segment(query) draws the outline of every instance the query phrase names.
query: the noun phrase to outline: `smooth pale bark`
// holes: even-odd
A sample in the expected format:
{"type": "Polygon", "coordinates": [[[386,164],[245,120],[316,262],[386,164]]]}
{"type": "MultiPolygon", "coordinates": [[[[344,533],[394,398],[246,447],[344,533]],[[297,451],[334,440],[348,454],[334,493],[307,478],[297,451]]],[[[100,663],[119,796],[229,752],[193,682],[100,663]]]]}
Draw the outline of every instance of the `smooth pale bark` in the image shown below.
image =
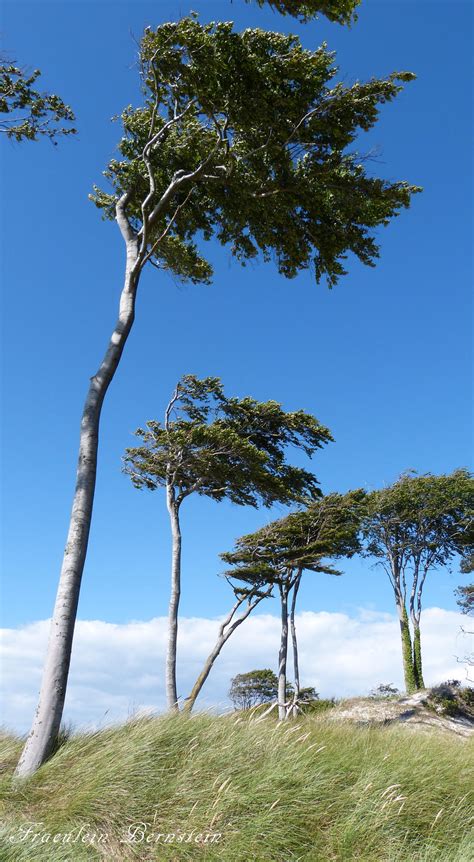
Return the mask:
{"type": "Polygon", "coordinates": [[[218,637],[214,646],[205,663],[201,672],[195,682],[190,694],[186,700],[184,706],[184,711],[190,713],[201,690],[208,677],[211,670],[224,645],[238,626],[242,624],[248,617],[252,611],[263,598],[270,595],[270,591],[264,595],[259,596],[252,602],[250,601],[244,613],[237,618],[233,619],[238,609],[244,601],[244,597],[238,600],[220,626],[218,637]]]}
{"type": "Polygon", "coordinates": [[[168,620],[168,638],[166,660],[165,680],[168,709],[175,711],[179,711],[176,676],[178,621],[178,617],[181,587],[181,547],[182,543],[179,516],[179,507],[176,502],[175,492],[171,482],[167,484],[167,505],[170,519],[172,538],[171,585],[168,620]]]}
{"type": "Polygon", "coordinates": [[[91,379],[81,421],[79,452],[75,491],[68,534],[52,621],[38,704],[31,729],[15,772],[16,778],[24,778],[32,774],[49,756],[57,739],[62,717],[69,670],[74,630],[81,582],[88,542],[92,513],[96,476],[100,416],[104,397],[115,373],[134,320],[136,294],[140,272],[136,240],[129,237],[127,244],[127,257],[124,287],[121,294],[118,319],[103,360],[96,374],[91,379]]]}
{"type": "Polygon", "coordinates": [[[281,633],[279,655],[278,684],[278,708],[279,720],[284,720],[286,717],[286,683],[287,679],[286,675],[288,644],[288,589],[284,586],[280,585],[281,611],[281,633]]]}
{"type": "Polygon", "coordinates": [[[293,702],[291,710],[292,714],[296,716],[298,709],[298,701],[300,690],[299,661],[295,620],[295,616],[297,596],[302,576],[301,569],[297,575],[294,584],[290,612],[290,626],[292,642],[294,674],[294,691],[293,702]]]}
{"type": "Polygon", "coordinates": [[[399,618],[402,649],[402,658],[406,693],[412,693],[417,690],[417,687],[414,670],[413,653],[413,648],[410,631],[408,615],[402,597],[396,597],[397,610],[399,618]]]}

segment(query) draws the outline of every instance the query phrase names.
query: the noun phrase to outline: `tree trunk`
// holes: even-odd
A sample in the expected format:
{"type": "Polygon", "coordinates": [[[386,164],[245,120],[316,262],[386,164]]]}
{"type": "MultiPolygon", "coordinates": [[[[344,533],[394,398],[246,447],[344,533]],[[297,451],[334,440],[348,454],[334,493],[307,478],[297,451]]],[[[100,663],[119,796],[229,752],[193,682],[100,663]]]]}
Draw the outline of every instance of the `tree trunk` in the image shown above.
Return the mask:
{"type": "Polygon", "coordinates": [[[400,625],[403,664],[405,687],[407,693],[412,693],[417,690],[417,687],[414,670],[413,650],[408,617],[405,605],[401,598],[396,599],[400,625]]]}
{"type": "Polygon", "coordinates": [[[416,688],[419,689],[424,689],[425,685],[423,677],[422,666],[421,640],[420,625],[419,620],[414,619],[413,624],[413,653],[414,673],[416,688]]]}
{"type": "Polygon", "coordinates": [[[295,620],[295,615],[297,596],[301,580],[302,574],[301,570],[297,575],[294,585],[290,613],[290,625],[292,642],[294,673],[294,692],[292,713],[296,716],[297,710],[298,709],[297,704],[299,698],[300,688],[298,649],[297,640],[295,620]]]}
{"type": "Polygon", "coordinates": [[[243,614],[232,622],[236,612],[245,599],[240,598],[235,604],[220,626],[218,637],[214,646],[205,663],[201,672],[196,680],[189,696],[187,697],[183,708],[185,712],[191,712],[195,702],[203,686],[207,679],[215,661],[219,655],[222,648],[232,634],[248,617],[252,611],[260,602],[263,598],[268,597],[271,593],[271,589],[266,593],[256,597],[248,596],[248,605],[243,614]]]}
{"type": "Polygon", "coordinates": [[[168,640],[166,660],[166,692],[168,708],[174,711],[179,711],[176,676],[178,621],[178,615],[181,586],[181,534],[179,518],[179,507],[176,503],[174,489],[170,482],[167,487],[167,505],[170,518],[172,537],[171,591],[170,596],[168,622],[168,640]]]}
{"type": "Polygon", "coordinates": [[[226,637],[220,637],[206,660],[202,670],[196,680],[189,696],[187,697],[183,708],[184,712],[190,713],[201,690],[209,675],[215,661],[219,655],[227,639],[226,637]]]}
{"type": "Polygon", "coordinates": [[[127,244],[127,258],[124,288],[121,293],[118,319],[104,358],[95,376],[91,378],[81,422],[80,439],[76,484],[69,529],[52,621],[39,699],[32,727],[15,772],[16,777],[23,778],[32,774],[49,756],[57,738],[62,717],[68,677],[74,630],[82,575],[87,549],[92,513],[96,475],[100,414],[105,395],[115,373],[134,320],[135,302],[140,271],[137,267],[137,243],[131,240],[127,244]]]}
{"type": "Polygon", "coordinates": [[[284,587],[280,586],[281,608],[281,635],[279,655],[278,688],[278,708],[279,720],[284,720],[286,717],[286,673],[287,661],[288,639],[288,590],[284,587]]]}

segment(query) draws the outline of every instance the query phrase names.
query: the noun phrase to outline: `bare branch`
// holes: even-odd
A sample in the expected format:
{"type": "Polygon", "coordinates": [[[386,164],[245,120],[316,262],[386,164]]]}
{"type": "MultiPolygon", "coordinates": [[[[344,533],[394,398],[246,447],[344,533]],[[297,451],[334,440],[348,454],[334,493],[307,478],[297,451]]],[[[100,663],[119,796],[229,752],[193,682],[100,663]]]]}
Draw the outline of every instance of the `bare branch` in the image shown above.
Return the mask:
{"type": "MultiPolygon", "coordinates": [[[[148,208],[156,192],[156,187],[150,157],[152,151],[167,133],[172,126],[184,117],[187,112],[191,107],[195,103],[196,99],[192,99],[180,114],[176,114],[176,109],[172,118],[148,141],[143,150],[142,157],[147,170],[149,182],[149,190],[147,195],[143,201],[141,206],[142,214],[142,238],[140,250],[140,256],[142,256],[146,250],[148,241],[148,231],[150,224],[148,214],[148,208]]],[[[153,111],[155,114],[157,106],[156,102],[153,111]]],[[[152,114],[152,126],[154,123],[154,114],[152,114]]],[[[153,130],[151,125],[150,132],[153,130]]]]}

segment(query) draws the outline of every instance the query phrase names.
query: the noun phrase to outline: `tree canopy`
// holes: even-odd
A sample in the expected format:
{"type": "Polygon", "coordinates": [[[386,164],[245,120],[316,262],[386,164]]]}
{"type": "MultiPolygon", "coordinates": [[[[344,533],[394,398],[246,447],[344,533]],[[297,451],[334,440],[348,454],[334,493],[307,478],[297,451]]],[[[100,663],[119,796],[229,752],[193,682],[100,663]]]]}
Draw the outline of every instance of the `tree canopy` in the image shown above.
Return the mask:
{"type": "Polygon", "coordinates": [[[381,105],[394,99],[413,74],[404,72],[348,86],[332,82],[338,71],[333,54],[323,46],[314,51],[305,50],[296,36],[254,29],[234,32],[232,23],[200,24],[193,16],[145,30],[140,48],[143,101],[139,107],[128,106],[122,114],[123,134],[118,146],[120,158],[111,160],[105,173],[113,192],[96,189],[91,197],[107,218],[115,219],[118,201],[141,250],[141,262],[146,260],[186,281],[209,281],[213,270],[196,239],[214,239],[230,248],[232,254],[243,263],[261,254],[265,260],[274,260],[280,273],[291,279],[302,269],[313,269],[318,282],[324,275],[330,287],[346,272],[343,263],[350,251],[366,265],[373,265],[379,253],[373,230],[391,220],[419,189],[404,182],[391,182],[369,175],[359,154],[351,149],[360,131],[374,126],[381,105]]]}
{"type": "Polygon", "coordinates": [[[258,704],[274,700],[277,695],[278,685],[278,679],[274,672],[270,669],[260,669],[238,674],[231,680],[231,685],[229,691],[229,698],[237,709],[248,709],[258,704]]]}
{"type": "Polygon", "coordinates": [[[393,485],[373,492],[367,498],[368,514],[363,527],[366,552],[380,560],[391,579],[394,571],[390,566],[390,560],[395,560],[403,582],[404,575],[409,572],[420,577],[430,569],[446,565],[457,555],[466,560],[473,554],[474,546],[474,479],[467,469],[459,469],[450,474],[441,475],[405,473],[393,485]]]}
{"type": "Polygon", "coordinates": [[[312,416],[303,411],[287,412],[276,401],[260,402],[248,397],[242,399],[226,397],[220,379],[211,377],[201,380],[192,375],[187,375],[179,382],[163,423],[152,420],[135,432],[144,445],[125,450],[124,467],[136,487],[153,490],[169,483],[175,488],[177,505],[193,492],[219,501],[225,498],[236,504],[256,506],[262,503],[267,506],[277,501],[284,502],[315,496],[320,493],[315,475],[303,468],[293,466],[287,462],[286,454],[288,447],[301,448],[309,456],[332,439],[330,432],[312,416]]]}
{"type": "Polygon", "coordinates": [[[342,24],[348,24],[357,18],[355,10],[362,0],[256,0],[259,6],[263,7],[266,3],[276,11],[283,15],[288,15],[303,21],[307,21],[321,14],[325,16],[330,20],[342,24]]]}
{"type": "Polygon", "coordinates": [[[19,142],[26,140],[36,140],[40,137],[47,137],[55,143],[56,136],[74,134],[77,130],[70,125],[75,119],[72,109],[56,95],[38,91],[33,87],[41,73],[38,69],[30,73],[12,63],[7,61],[5,57],[0,57],[0,132],[19,142]]]}
{"type": "Polygon", "coordinates": [[[236,541],[235,550],[221,554],[221,558],[232,567],[225,572],[228,577],[247,583],[277,583],[290,580],[295,570],[307,570],[337,575],[342,573],[328,562],[328,558],[351,557],[359,548],[358,531],[360,526],[361,508],[365,494],[358,489],[344,495],[333,493],[309,503],[306,508],[270,523],[252,534],[245,535],[236,541]]]}

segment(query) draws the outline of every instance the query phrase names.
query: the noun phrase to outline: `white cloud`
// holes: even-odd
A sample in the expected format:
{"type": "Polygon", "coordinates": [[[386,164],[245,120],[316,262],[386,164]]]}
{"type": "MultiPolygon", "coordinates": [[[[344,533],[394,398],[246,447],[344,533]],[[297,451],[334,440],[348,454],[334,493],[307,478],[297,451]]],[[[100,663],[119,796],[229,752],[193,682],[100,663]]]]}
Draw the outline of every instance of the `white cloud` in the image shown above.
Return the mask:
{"type": "MultiPolygon", "coordinates": [[[[163,677],[167,622],[164,617],[148,621],[114,624],[101,621],[81,621],[77,623],[65,715],[75,726],[96,726],[125,718],[136,710],[161,710],[165,705],[163,677]]],[[[297,618],[302,685],[314,685],[321,696],[346,696],[366,693],[377,684],[390,682],[402,689],[401,659],[398,623],[390,614],[361,609],[358,614],[301,612],[297,618]]],[[[49,628],[49,621],[41,621],[21,628],[3,630],[3,724],[20,732],[27,731],[35,707],[49,628]]],[[[227,708],[226,695],[232,675],[257,667],[276,667],[279,637],[279,619],[269,614],[258,614],[244,623],[225,646],[200,697],[200,707],[227,708]]],[[[470,650],[460,629],[467,619],[458,613],[436,608],[424,610],[422,636],[426,684],[433,684],[451,677],[464,678],[464,669],[456,660],[470,650]]],[[[217,619],[185,618],[180,621],[179,654],[179,693],[185,697],[215,641],[218,624],[217,619]]]]}

